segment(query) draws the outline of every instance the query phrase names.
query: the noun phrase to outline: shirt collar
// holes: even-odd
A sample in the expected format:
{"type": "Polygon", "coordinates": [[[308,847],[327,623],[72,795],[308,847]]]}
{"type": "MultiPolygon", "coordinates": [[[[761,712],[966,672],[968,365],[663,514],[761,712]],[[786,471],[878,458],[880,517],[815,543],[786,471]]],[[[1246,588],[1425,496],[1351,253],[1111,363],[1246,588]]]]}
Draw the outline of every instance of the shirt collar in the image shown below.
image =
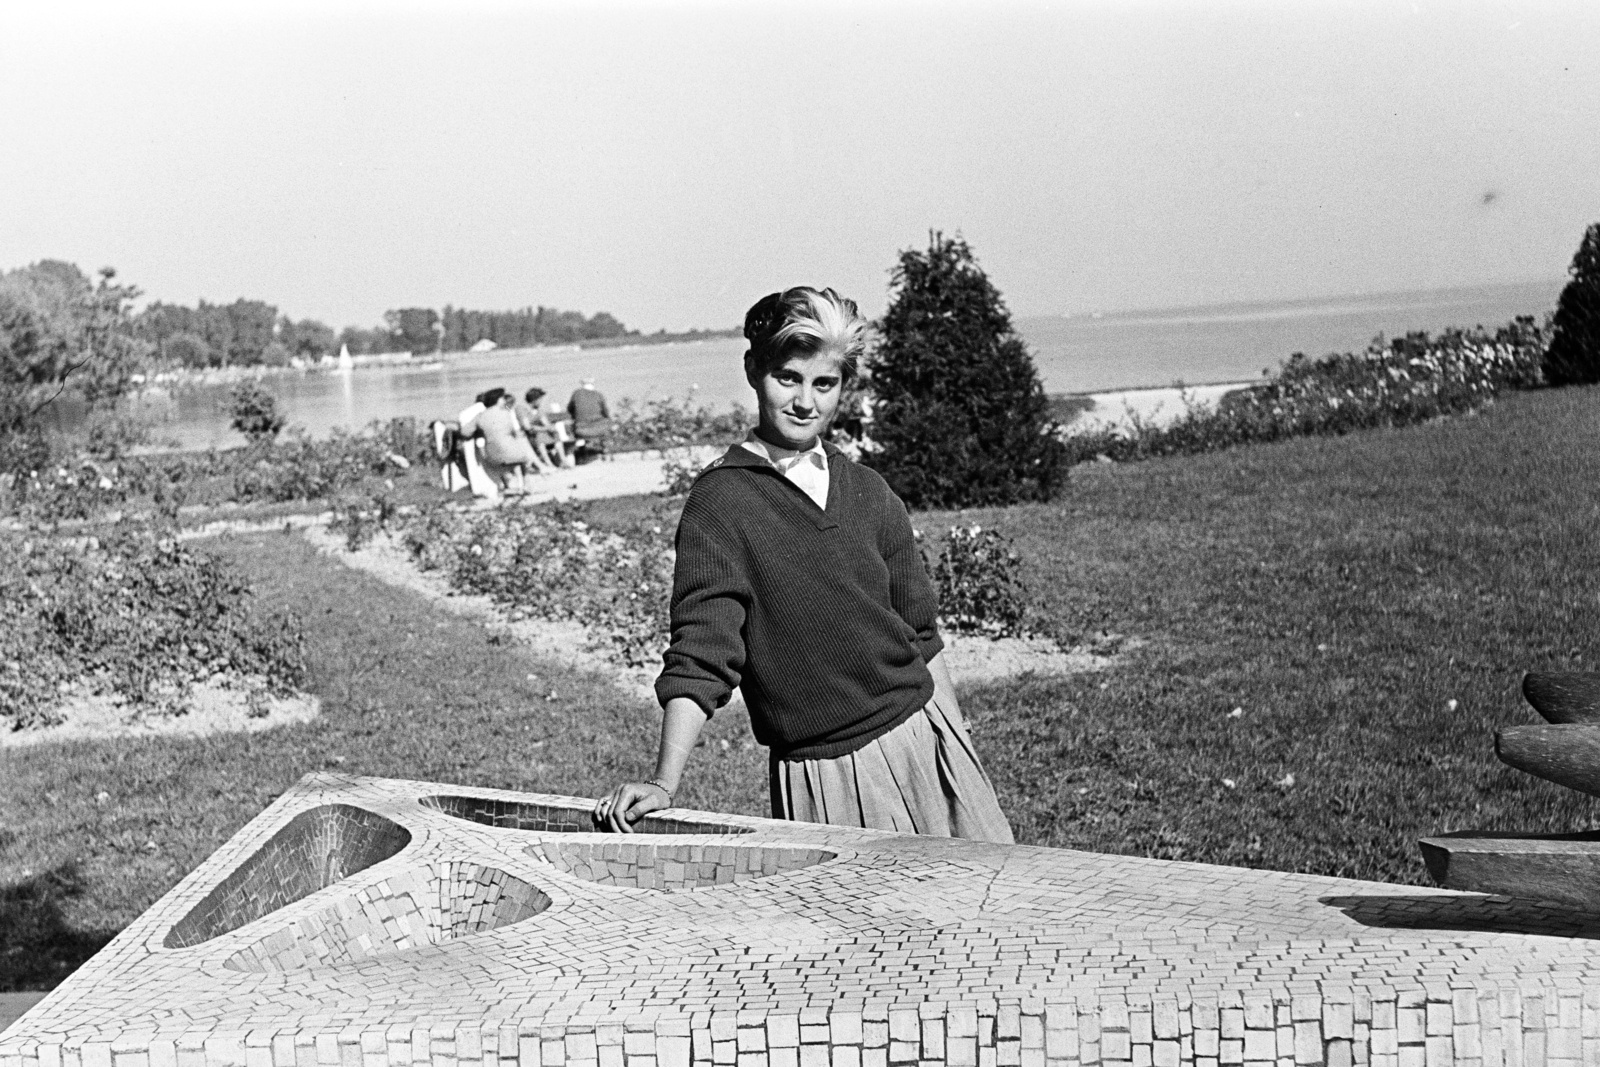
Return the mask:
{"type": "Polygon", "coordinates": [[[811,448],[801,451],[788,450],[771,444],[758,436],[753,429],[748,432],[742,446],[760,456],[781,472],[785,472],[802,463],[807,463],[826,472],[828,464],[827,454],[820,436],[811,448]]]}

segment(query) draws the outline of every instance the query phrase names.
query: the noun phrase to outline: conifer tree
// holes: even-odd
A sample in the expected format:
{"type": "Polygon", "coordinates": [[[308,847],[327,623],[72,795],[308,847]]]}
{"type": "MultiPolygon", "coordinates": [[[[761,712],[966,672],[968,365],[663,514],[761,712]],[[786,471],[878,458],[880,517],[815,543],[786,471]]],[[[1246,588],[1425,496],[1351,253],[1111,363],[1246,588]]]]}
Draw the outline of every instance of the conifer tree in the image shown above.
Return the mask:
{"type": "Polygon", "coordinates": [[[1551,340],[1542,361],[1546,380],[1553,385],[1600,383],[1600,222],[1588,227],[1569,269],[1570,280],[1561,293],[1553,323],[1551,340]]]}
{"type": "Polygon", "coordinates": [[[869,363],[873,399],[872,448],[863,457],[910,506],[951,508],[1049,500],[1058,492],[1066,477],[1065,451],[1048,416],[1048,402],[1028,348],[1015,333],[1001,295],[979,267],[964,239],[932,232],[927,250],[906,249],[892,275],[890,304],[880,324],[880,341],[869,363]]]}

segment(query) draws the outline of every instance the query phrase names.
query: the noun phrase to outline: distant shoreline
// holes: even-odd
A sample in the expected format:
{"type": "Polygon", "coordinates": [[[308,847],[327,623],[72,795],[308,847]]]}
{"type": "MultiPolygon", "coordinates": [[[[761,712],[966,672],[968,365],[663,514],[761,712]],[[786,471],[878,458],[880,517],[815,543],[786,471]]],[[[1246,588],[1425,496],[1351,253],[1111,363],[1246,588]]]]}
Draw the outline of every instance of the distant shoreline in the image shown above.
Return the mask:
{"type": "Polygon", "coordinates": [[[1447,294],[1480,295],[1487,291],[1549,288],[1558,293],[1568,280],[1564,275],[1550,278],[1535,278],[1418,289],[1372,291],[1291,298],[1239,300],[1216,303],[1189,304],[1113,309],[1088,309],[1079,311],[1017,315],[1016,320],[1065,319],[1071,321],[1143,318],[1173,319],[1190,317],[1197,313],[1222,314],[1269,309],[1314,313],[1331,306],[1359,304],[1378,309],[1403,308],[1419,304],[1435,304],[1437,297],[1447,294]]]}
{"type": "Polygon", "coordinates": [[[638,335],[619,338],[591,339],[579,342],[499,348],[478,352],[468,350],[421,353],[378,353],[353,356],[356,362],[347,369],[333,363],[320,361],[299,366],[247,364],[200,368],[179,367],[157,370],[146,376],[141,384],[143,389],[173,387],[204,387],[236,384],[240,381],[294,374],[335,374],[344,369],[356,372],[402,368],[425,369],[464,359],[486,359],[529,352],[554,352],[616,349],[693,344],[705,341],[735,338],[743,333],[740,329],[693,331],[687,333],[638,335]]]}
{"type": "Polygon", "coordinates": [[[1191,390],[1231,387],[1243,388],[1270,380],[1270,376],[1262,375],[1251,379],[1227,378],[1197,382],[1176,381],[1163,385],[1134,385],[1079,391],[1048,393],[1046,399],[1091,399],[1113,395],[1170,390],[1191,390]]]}

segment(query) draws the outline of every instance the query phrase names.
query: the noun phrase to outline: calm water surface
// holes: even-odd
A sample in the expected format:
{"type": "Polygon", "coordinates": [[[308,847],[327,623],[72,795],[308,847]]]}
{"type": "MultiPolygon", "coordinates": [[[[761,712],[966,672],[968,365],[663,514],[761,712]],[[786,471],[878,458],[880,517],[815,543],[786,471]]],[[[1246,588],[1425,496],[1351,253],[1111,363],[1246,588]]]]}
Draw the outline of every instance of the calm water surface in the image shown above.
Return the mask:
{"type": "MultiPolygon", "coordinates": [[[[1015,324],[1033,352],[1047,391],[1057,393],[1247,380],[1263,374],[1298,350],[1313,356],[1362,348],[1375,335],[1479,324],[1498,325],[1519,314],[1541,315],[1554,304],[1562,282],[1556,281],[1319,300],[1061,317],[1020,318],[1015,324]]],[[[435,364],[284,375],[266,378],[263,385],[278,396],[291,422],[322,436],[334,427],[359,428],[375,420],[409,415],[423,421],[452,417],[483,389],[502,385],[518,393],[535,384],[563,403],[582,377],[591,376],[608,398],[640,401],[689,397],[715,407],[753,403],[740,367],[745,342],[732,338],[682,344],[596,349],[536,349],[453,356],[435,364]]],[[[164,406],[170,418],[165,434],[192,449],[241,443],[227,425],[225,386],[185,390],[164,406]]]]}

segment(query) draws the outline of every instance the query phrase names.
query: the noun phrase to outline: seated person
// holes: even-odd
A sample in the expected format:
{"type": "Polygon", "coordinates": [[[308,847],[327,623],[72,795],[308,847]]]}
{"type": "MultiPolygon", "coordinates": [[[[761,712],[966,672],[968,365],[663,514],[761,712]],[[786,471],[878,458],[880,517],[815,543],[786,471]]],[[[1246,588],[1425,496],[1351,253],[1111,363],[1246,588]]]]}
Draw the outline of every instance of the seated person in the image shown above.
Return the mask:
{"type": "Polygon", "coordinates": [[[546,392],[538,387],[531,387],[526,392],[523,401],[517,403],[513,409],[519,423],[526,435],[538,461],[541,471],[547,471],[559,466],[571,466],[569,445],[572,439],[563,422],[552,423],[539,404],[546,392]]]}
{"type": "Polygon", "coordinates": [[[594,378],[583,378],[580,383],[580,388],[572,394],[567,409],[574,425],[574,433],[583,449],[602,454],[611,428],[611,420],[606,398],[594,388],[594,378]]]}
{"type": "Polygon", "coordinates": [[[503,488],[508,495],[523,495],[526,491],[524,479],[526,466],[537,463],[534,452],[513,411],[514,396],[502,389],[494,389],[485,394],[486,409],[476,417],[475,422],[484,439],[484,464],[501,479],[503,488]]]}

